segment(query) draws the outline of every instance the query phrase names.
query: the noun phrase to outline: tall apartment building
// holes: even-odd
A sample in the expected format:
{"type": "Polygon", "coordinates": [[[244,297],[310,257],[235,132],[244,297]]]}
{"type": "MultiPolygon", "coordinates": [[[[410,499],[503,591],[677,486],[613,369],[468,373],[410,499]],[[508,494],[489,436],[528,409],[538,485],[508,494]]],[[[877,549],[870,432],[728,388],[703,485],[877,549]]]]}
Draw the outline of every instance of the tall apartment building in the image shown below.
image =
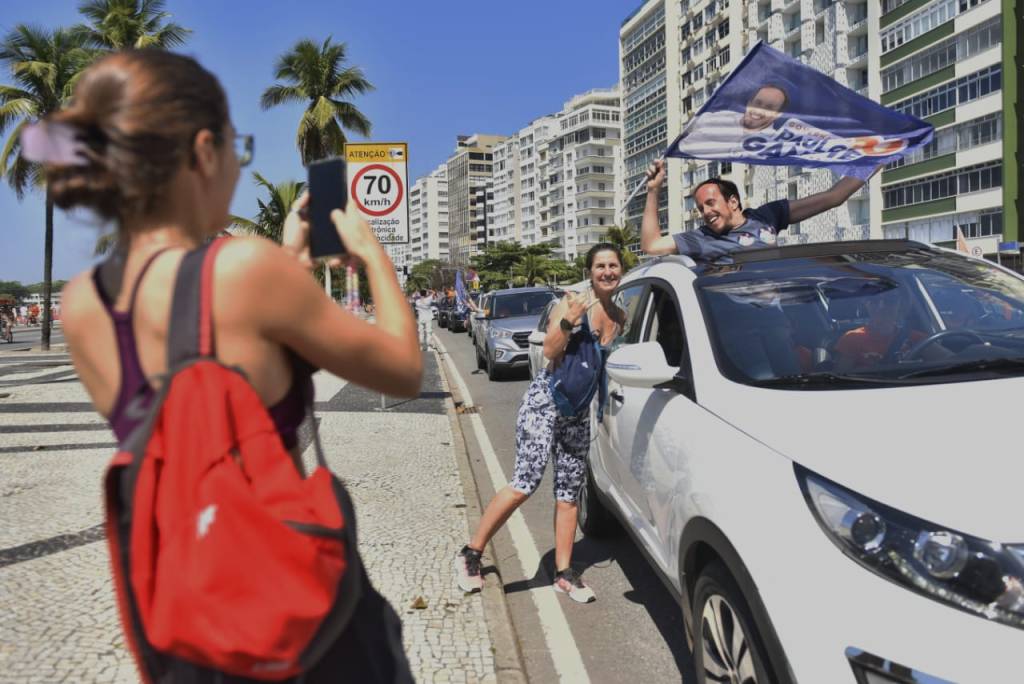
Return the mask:
{"type": "Polygon", "coordinates": [[[544,115],[494,146],[493,178],[494,182],[494,200],[488,219],[488,238],[493,241],[512,240],[529,245],[537,242],[540,193],[540,168],[546,158],[547,144],[551,139],[558,124],[557,117],[544,115]]]}
{"type": "MultiPolygon", "coordinates": [[[[622,190],[628,194],[643,180],[647,167],[662,155],[669,141],[680,131],[679,48],[679,36],[676,30],[681,5],[670,0],[646,0],[621,23],[619,36],[620,92],[622,100],[623,159],[622,190]]],[[[681,174],[671,166],[659,198],[659,222],[663,232],[676,232],[682,228],[681,204],[668,199],[681,197],[681,174]]],[[[639,230],[647,194],[642,190],[624,209],[624,223],[639,230]]]]}
{"type": "Polygon", "coordinates": [[[1021,159],[1017,142],[1020,124],[1019,89],[1020,70],[1013,63],[1015,49],[1003,43],[1010,39],[1014,45],[1020,40],[1013,12],[1004,12],[998,0],[882,0],[880,23],[881,103],[924,119],[937,128],[933,142],[882,172],[882,235],[903,238],[939,243],[954,241],[957,227],[988,255],[996,253],[999,241],[1019,240],[1017,212],[1021,159]]]}
{"type": "Polygon", "coordinates": [[[608,228],[615,224],[617,204],[624,199],[615,182],[615,170],[621,163],[621,100],[617,88],[592,90],[572,98],[556,116],[557,125],[547,143],[541,166],[539,221],[536,242],[554,242],[553,256],[571,261],[602,239],[608,228]]]}
{"type": "Polygon", "coordinates": [[[409,262],[412,266],[428,259],[448,261],[450,256],[447,165],[443,164],[435,170],[415,182],[409,193],[410,215],[410,231],[409,262]]]}
{"type": "Polygon", "coordinates": [[[449,198],[450,261],[457,265],[467,264],[472,256],[480,252],[487,245],[488,208],[493,202],[493,147],[504,140],[506,136],[478,134],[458,136],[455,152],[446,163],[449,198]]]}
{"type": "MultiPolygon", "coordinates": [[[[865,0],[648,0],[633,12],[620,26],[620,85],[623,95],[624,129],[624,191],[629,192],[643,180],[645,170],[680,132],[759,39],[870,97],[869,37],[878,17],[865,0]]],[[[756,206],[775,199],[800,197],[827,189],[837,180],[831,171],[743,165],[725,162],[669,159],[668,180],[659,199],[659,221],[663,233],[695,229],[701,224],[692,199],[693,189],[706,178],[716,176],[731,180],[741,189],[744,206],[756,206]]],[[[846,239],[868,236],[870,189],[864,189],[843,206],[791,227],[783,241],[846,239]]],[[[642,190],[626,209],[627,225],[639,228],[646,195],[642,190]]]]}
{"type": "Polygon", "coordinates": [[[542,168],[547,164],[547,146],[559,126],[557,116],[545,116],[537,119],[517,133],[519,167],[518,172],[520,235],[523,244],[535,244],[541,241],[540,232],[540,217],[543,198],[541,189],[544,179],[542,168]]]}

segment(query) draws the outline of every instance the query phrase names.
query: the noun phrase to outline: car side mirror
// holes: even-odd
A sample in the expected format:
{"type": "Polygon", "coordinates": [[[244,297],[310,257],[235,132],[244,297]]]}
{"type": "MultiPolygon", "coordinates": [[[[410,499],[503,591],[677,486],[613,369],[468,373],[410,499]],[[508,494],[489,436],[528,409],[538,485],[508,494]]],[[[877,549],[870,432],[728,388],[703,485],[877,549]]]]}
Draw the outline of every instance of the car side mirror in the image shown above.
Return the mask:
{"type": "Polygon", "coordinates": [[[641,343],[625,345],[615,350],[609,355],[606,366],[609,377],[622,385],[635,387],[650,388],[675,380],[681,368],[668,365],[661,345],[656,342],[641,343]]]}
{"type": "Polygon", "coordinates": [[[483,312],[478,312],[473,314],[474,319],[477,320],[483,320],[487,317],[486,316],[483,312]]]}
{"type": "Polygon", "coordinates": [[[537,330],[530,333],[528,337],[528,343],[532,345],[543,345],[545,340],[546,332],[537,330]]]}

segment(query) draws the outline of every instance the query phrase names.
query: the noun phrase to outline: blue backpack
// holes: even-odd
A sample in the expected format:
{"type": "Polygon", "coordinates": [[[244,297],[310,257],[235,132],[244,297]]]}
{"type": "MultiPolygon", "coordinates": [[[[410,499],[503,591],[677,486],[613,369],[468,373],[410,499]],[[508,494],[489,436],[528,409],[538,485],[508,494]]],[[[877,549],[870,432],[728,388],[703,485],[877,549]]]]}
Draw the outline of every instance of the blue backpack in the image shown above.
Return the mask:
{"type": "Polygon", "coordinates": [[[571,335],[562,361],[549,378],[548,382],[554,402],[560,413],[566,417],[578,416],[588,408],[601,383],[603,367],[602,351],[589,326],[588,317],[584,316],[580,328],[571,335]]]}

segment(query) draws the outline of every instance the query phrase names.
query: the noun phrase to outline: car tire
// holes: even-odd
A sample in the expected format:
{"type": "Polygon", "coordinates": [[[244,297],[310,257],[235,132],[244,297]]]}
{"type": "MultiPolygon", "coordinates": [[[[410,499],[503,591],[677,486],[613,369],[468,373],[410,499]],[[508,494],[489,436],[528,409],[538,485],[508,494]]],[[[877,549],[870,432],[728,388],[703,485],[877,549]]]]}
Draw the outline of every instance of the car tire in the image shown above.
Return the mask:
{"type": "Polygon", "coordinates": [[[484,370],[486,367],[486,362],[480,351],[479,346],[474,344],[475,351],[476,357],[476,364],[478,370],[484,370]]]}
{"type": "Polygon", "coordinates": [[[736,582],[720,562],[712,561],[700,573],[694,587],[692,610],[693,638],[693,659],[698,684],[721,681],[738,681],[732,678],[733,673],[738,674],[738,680],[746,684],[766,684],[778,681],[777,677],[771,672],[766,650],[757,628],[757,624],[736,582]],[[742,630],[737,640],[736,629],[742,630]]]}
{"type": "Polygon", "coordinates": [[[618,533],[621,529],[616,518],[605,506],[601,500],[592,476],[591,468],[588,462],[586,469],[586,474],[577,498],[577,519],[579,529],[588,537],[600,538],[613,536],[618,533]]]}
{"type": "Polygon", "coordinates": [[[489,381],[495,381],[500,378],[500,374],[489,354],[488,354],[486,358],[486,368],[489,381]]]}

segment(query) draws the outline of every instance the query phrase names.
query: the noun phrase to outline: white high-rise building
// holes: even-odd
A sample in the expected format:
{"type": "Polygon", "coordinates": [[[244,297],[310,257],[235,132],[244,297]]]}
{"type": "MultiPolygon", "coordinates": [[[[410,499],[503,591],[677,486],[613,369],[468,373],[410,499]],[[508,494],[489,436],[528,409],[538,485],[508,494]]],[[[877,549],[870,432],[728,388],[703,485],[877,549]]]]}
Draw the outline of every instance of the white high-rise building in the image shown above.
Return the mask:
{"type": "Polygon", "coordinates": [[[617,206],[624,196],[616,194],[615,171],[621,160],[621,103],[618,88],[592,90],[572,98],[557,115],[558,125],[554,135],[547,144],[546,167],[546,186],[543,190],[547,205],[541,207],[540,241],[554,241],[554,255],[571,261],[604,238],[606,230],[615,224],[617,206]]]}
{"type": "Polygon", "coordinates": [[[410,229],[409,262],[410,266],[429,259],[449,261],[449,231],[447,165],[443,164],[429,174],[417,180],[410,191],[409,199],[410,207],[410,229]]]}
{"type": "Polygon", "coordinates": [[[546,159],[547,144],[553,135],[558,125],[557,117],[545,116],[535,120],[527,127],[519,131],[517,135],[519,147],[519,171],[518,175],[519,191],[519,214],[521,222],[520,236],[523,244],[535,244],[541,241],[539,230],[542,174],[541,167],[546,159]]]}
{"type": "MultiPolygon", "coordinates": [[[[630,192],[643,180],[645,168],[660,156],[759,39],[866,95],[877,98],[877,67],[877,41],[870,47],[869,35],[877,35],[878,9],[861,0],[647,0],[629,16],[620,28],[620,84],[623,99],[624,191],[630,192]]],[[[837,179],[832,171],[672,159],[668,160],[668,180],[659,199],[659,220],[663,233],[697,229],[701,223],[691,195],[697,185],[711,176],[731,180],[739,187],[744,207],[755,206],[777,199],[802,197],[828,189],[837,179]]],[[[867,238],[869,223],[879,224],[880,200],[877,180],[840,207],[791,227],[780,242],[867,238]],[[871,206],[875,207],[876,220],[872,221],[871,206]]],[[[626,209],[626,224],[639,229],[646,196],[642,189],[626,209]]]]}
{"type": "Polygon", "coordinates": [[[492,241],[513,240],[523,244],[552,243],[554,256],[570,261],[603,238],[607,229],[615,224],[615,211],[622,198],[615,183],[616,170],[621,164],[621,103],[617,88],[595,89],[571,98],[558,113],[539,118],[493,147],[493,201],[488,208],[488,238],[492,241]]]}

